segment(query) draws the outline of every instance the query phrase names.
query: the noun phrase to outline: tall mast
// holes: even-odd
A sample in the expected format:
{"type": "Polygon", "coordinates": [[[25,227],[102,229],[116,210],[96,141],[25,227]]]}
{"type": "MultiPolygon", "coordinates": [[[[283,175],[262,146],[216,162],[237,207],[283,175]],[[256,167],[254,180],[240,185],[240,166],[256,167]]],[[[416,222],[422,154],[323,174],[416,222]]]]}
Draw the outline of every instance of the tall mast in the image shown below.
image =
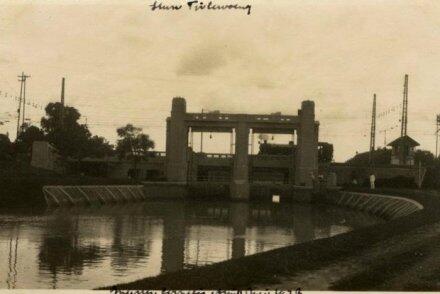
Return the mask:
{"type": "Polygon", "coordinates": [[[64,115],[65,99],[64,94],[65,96],[65,79],[63,76],[62,80],[61,89],[61,105],[60,122],[60,128],[63,129],[64,121],[64,115]]]}
{"type": "Polygon", "coordinates": [[[20,76],[18,76],[20,84],[20,92],[19,103],[19,107],[17,111],[18,115],[17,124],[17,139],[25,122],[25,108],[26,100],[25,102],[26,96],[26,79],[30,77],[30,75],[25,75],[23,71],[20,76]],[[22,117],[22,124],[20,127],[20,120],[22,117]],[[23,104],[23,109],[22,107],[23,104]]]}
{"type": "Polygon", "coordinates": [[[402,113],[401,124],[401,137],[406,136],[407,134],[408,114],[407,115],[408,103],[408,74],[405,74],[404,86],[403,97],[402,113]]]}
{"type": "Polygon", "coordinates": [[[373,98],[372,117],[371,123],[370,142],[370,146],[369,161],[371,165],[373,162],[373,153],[375,149],[375,144],[376,124],[376,95],[375,93],[373,98]]]}

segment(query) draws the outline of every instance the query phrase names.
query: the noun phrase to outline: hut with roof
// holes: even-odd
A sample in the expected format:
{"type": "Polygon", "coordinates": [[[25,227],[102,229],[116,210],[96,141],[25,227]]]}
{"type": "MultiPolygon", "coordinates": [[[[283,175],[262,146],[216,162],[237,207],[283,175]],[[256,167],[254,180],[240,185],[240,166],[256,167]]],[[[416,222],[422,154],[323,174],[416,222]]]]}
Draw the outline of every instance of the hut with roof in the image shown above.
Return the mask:
{"type": "Polygon", "coordinates": [[[414,157],[415,147],[420,146],[420,144],[416,141],[407,135],[399,137],[387,145],[392,147],[391,164],[396,165],[414,165],[414,157]]]}

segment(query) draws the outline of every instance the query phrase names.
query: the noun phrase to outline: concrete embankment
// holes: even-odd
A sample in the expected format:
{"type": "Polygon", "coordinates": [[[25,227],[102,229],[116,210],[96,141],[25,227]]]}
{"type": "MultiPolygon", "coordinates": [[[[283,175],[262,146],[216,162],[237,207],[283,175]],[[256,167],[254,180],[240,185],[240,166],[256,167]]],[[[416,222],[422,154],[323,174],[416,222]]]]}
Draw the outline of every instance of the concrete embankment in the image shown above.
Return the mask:
{"type": "MultiPolygon", "coordinates": [[[[305,290],[324,290],[329,288],[350,290],[354,288],[352,282],[358,279],[364,279],[360,289],[365,290],[375,289],[376,281],[366,278],[372,272],[376,277],[385,272],[387,277],[397,277],[402,267],[411,265],[414,259],[413,255],[405,253],[406,244],[401,243],[417,239],[417,235],[408,235],[402,239],[404,235],[416,231],[425,226],[430,226],[440,221],[440,201],[438,196],[433,193],[408,190],[392,190],[374,191],[381,197],[374,197],[369,190],[358,190],[363,196],[356,193],[342,193],[340,198],[329,200],[342,203],[351,203],[355,200],[364,203],[364,208],[370,203],[372,211],[379,206],[379,202],[375,205],[362,197],[382,198],[386,195],[393,195],[391,202],[382,202],[388,204],[390,213],[386,213],[390,219],[385,225],[381,224],[363,228],[329,238],[316,240],[269,251],[254,255],[197,268],[161,275],[107,288],[130,289],[239,289],[257,288],[282,289],[301,287],[305,290]],[[384,261],[384,256],[371,254],[371,259],[360,266],[352,279],[350,275],[354,271],[348,270],[340,273],[336,280],[327,279],[325,283],[304,283],[314,278],[318,281],[326,278],[327,269],[336,270],[339,262],[354,259],[363,259],[367,251],[380,252],[389,246],[401,246],[400,250],[390,252],[401,252],[398,260],[388,258],[382,266],[370,268],[366,265],[384,261]],[[423,205],[426,209],[415,209],[419,206],[411,201],[415,205],[413,213],[409,213],[409,208],[401,198],[407,198],[423,205]],[[398,210],[398,203],[403,206],[398,210]],[[390,243],[389,239],[398,240],[390,243]],[[390,264],[390,259],[396,263],[390,264]],[[349,196],[354,199],[349,201],[349,196]],[[395,204],[396,208],[392,209],[395,204]]],[[[413,244],[417,248],[424,245],[432,239],[432,234],[413,244]]],[[[438,282],[438,278],[432,281],[431,286],[438,282]]],[[[389,290],[399,290],[397,287],[389,290]]],[[[351,263],[346,268],[350,269],[351,263]]]]}
{"type": "Polygon", "coordinates": [[[324,195],[324,199],[329,203],[347,207],[358,210],[364,211],[381,217],[389,220],[409,215],[424,208],[423,205],[414,200],[398,196],[384,195],[369,193],[346,191],[336,191],[327,193],[324,195]]]}
{"type": "Polygon", "coordinates": [[[105,185],[132,185],[137,183],[132,180],[128,180],[124,179],[120,180],[83,176],[71,175],[60,175],[26,167],[0,170],[0,207],[5,208],[43,208],[47,205],[42,188],[47,185],[56,186],[105,185]]]}
{"type": "Polygon", "coordinates": [[[142,201],[146,199],[146,195],[144,194],[142,185],[88,185],[84,186],[44,186],[43,191],[46,203],[49,206],[65,206],[82,205],[105,204],[120,203],[142,201]]]}

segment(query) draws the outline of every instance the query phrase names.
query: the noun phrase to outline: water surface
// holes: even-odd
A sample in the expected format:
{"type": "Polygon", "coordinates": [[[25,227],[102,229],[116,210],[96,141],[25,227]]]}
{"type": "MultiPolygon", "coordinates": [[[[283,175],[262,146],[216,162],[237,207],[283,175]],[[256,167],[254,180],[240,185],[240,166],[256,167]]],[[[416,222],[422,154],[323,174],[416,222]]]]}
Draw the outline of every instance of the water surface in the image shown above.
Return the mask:
{"type": "Polygon", "coordinates": [[[289,245],[332,236],[382,221],[377,218],[360,212],[329,206],[229,203],[187,202],[152,202],[110,206],[62,209],[37,213],[23,211],[0,213],[0,288],[68,288],[72,289],[91,288],[127,282],[146,277],[240,257],[289,245]]]}

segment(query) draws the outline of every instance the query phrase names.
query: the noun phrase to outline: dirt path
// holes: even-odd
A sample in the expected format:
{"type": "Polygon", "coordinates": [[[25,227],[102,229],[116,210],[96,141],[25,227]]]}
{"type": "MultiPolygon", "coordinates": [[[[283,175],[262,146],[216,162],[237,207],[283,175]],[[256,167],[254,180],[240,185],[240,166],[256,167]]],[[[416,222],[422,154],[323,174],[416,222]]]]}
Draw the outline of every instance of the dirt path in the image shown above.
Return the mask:
{"type": "MultiPolygon", "coordinates": [[[[374,245],[360,253],[315,270],[299,271],[291,276],[280,277],[280,283],[274,284],[256,284],[255,289],[295,289],[299,287],[305,290],[392,290],[417,289],[428,289],[426,279],[420,277],[435,268],[440,270],[440,247],[436,244],[440,244],[440,222],[412,230],[406,233],[397,235],[374,245]],[[409,259],[407,255],[413,255],[409,259]],[[389,280],[385,280],[385,275],[389,280]]],[[[428,288],[432,289],[433,285],[428,288]]]]}

